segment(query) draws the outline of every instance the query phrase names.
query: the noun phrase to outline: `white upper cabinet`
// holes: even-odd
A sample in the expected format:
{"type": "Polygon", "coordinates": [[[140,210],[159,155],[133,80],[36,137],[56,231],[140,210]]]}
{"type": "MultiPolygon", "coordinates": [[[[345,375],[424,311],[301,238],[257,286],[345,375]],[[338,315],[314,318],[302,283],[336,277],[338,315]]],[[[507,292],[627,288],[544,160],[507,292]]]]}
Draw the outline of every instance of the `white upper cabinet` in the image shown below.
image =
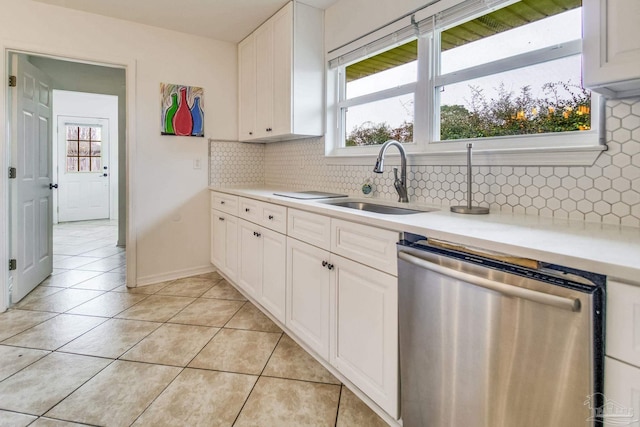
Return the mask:
{"type": "Polygon", "coordinates": [[[279,141],[323,135],[324,62],[323,35],[323,11],[298,2],[290,2],[238,45],[239,75],[239,140],[259,142],[279,141]]]}
{"type": "Polygon", "coordinates": [[[636,0],[583,0],[583,86],[611,98],[635,96],[640,95],[640,24],[640,2],[636,0]]]}

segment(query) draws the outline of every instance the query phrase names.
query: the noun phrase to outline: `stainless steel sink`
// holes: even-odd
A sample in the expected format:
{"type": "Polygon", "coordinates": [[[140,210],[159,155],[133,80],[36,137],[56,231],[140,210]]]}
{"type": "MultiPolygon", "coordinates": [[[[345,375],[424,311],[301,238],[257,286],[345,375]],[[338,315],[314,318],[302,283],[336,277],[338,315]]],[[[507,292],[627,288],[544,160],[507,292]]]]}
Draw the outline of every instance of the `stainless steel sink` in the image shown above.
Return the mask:
{"type": "Polygon", "coordinates": [[[322,203],[342,207],[359,210],[390,215],[404,215],[420,213],[433,211],[435,209],[427,209],[421,210],[405,208],[374,203],[366,202],[332,200],[330,201],[323,201],[322,203]]]}

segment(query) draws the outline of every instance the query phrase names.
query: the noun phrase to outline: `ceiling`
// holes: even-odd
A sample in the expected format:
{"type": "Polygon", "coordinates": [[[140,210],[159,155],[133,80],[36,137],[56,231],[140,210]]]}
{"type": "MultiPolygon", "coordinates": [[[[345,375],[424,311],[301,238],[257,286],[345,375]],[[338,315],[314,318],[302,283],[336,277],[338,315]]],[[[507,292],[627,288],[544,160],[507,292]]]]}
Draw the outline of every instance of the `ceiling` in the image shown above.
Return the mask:
{"type": "MultiPolygon", "coordinates": [[[[239,42],[289,1],[287,0],[107,0],[33,0],[40,2],[154,26],[229,42],[239,42]]],[[[338,0],[306,0],[302,2],[324,10],[338,0]]]]}

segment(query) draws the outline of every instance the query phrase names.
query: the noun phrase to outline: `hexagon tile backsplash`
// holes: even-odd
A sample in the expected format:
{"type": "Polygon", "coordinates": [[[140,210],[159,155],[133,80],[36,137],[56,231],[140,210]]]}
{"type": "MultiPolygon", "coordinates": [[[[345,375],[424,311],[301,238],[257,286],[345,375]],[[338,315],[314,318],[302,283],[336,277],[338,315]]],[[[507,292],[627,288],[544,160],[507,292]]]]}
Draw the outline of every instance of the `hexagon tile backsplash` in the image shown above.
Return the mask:
{"type": "MultiPolygon", "coordinates": [[[[607,101],[606,110],[606,135],[608,150],[600,155],[593,167],[514,167],[498,166],[474,168],[474,182],[473,187],[475,203],[506,212],[523,213],[548,217],[569,218],[640,227],[640,99],[607,101]]],[[[372,173],[372,166],[326,165],[324,159],[324,138],[276,143],[259,146],[248,144],[228,143],[219,147],[212,142],[211,169],[211,183],[216,185],[249,184],[343,192],[353,195],[360,195],[360,188],[366,178],[372,178],[375,197],[393,199],[397,197],[394,189],[391,167],[381,175],[372,173]]],[[[466,204],[466,168],[461,166],[412,166],[407,169],[410,200],[424,203],[446,205],[466,204]]]]}

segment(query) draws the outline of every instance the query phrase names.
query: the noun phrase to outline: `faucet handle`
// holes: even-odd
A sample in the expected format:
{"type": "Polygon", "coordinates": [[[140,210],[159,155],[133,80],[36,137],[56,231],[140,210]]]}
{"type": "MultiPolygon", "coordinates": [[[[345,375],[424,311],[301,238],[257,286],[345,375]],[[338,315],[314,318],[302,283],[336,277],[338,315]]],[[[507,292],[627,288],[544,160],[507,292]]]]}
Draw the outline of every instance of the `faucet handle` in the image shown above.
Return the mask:
{"type": "Polygon", "coordinates": [[[394,176],[395,181],[398,181],[399,180],[398,175],[398,168],[396,167],[393,168],[394,176]]]}

